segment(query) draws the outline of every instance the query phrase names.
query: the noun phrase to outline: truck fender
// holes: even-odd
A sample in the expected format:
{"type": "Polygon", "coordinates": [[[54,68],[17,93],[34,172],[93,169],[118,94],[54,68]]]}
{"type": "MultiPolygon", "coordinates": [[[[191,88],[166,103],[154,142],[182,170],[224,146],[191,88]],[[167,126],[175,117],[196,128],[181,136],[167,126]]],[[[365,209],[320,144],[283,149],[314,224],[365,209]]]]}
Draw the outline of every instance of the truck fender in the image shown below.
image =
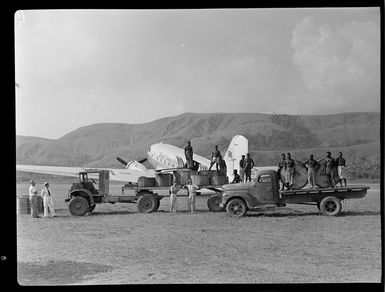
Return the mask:
{"type": "Polygon", "coordinates": [[[244,200],[248,208],[253,208],[255,204],[253,202],[250,197],[250,195],[246,192],[238,192],[235,194],[231,195],[227,198],[226,199],[225,205],[227,205],[227,204],[230,200],[235,198],[239,198],[244,200]]]}
{"type": "Polygon", "coordinates": [[[90,191],[89,191],[85,189],[75,189],[71,191],[70,196],[71,197],[80,196],[84,197],[89,201],[90,205],[94,203],[94,199],[90,191]]]}

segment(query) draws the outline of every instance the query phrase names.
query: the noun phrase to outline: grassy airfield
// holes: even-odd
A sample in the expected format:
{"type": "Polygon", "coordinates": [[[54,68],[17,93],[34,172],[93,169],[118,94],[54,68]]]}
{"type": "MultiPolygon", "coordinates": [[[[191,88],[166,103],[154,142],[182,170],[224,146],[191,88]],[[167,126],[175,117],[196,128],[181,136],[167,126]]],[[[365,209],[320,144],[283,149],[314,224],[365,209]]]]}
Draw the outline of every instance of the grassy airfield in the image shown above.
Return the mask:
{"type": "MultiPolygon", "coordinates": [[[[52,189],[58,217],[46,219],[33,219],[28,215],[17,215],[17,240],[18,282],[22,285],[83,285],[108,284],[199,283],[316,283],[381,282],[381,242],[380,189],[379,184],[371,184],[366,198],[346,201],[343,205],[343,214],[338,217],[328,217],[320,215],[316,206],[295,205],[249,213],[246,217],[238,219],[229,217],[226,213],[215,213],[208,211],[207,198],[198,198],[196,214],[187,213],[187,197],[179,197],[179,213],[169,214],[169,198],[163,199],[158,212],[149,214],[138,213],[135,204],[110,204],[98,205],[92,214],[82,217],[75,217],[70,214],[64,201],[69,184],[53,184],[52,189]]],[[[17,185],[17,194],[28,194],[28,181],[17,185]]],[[[118,194],[121,185],[113,184],[110,192],[118,194]]]]}

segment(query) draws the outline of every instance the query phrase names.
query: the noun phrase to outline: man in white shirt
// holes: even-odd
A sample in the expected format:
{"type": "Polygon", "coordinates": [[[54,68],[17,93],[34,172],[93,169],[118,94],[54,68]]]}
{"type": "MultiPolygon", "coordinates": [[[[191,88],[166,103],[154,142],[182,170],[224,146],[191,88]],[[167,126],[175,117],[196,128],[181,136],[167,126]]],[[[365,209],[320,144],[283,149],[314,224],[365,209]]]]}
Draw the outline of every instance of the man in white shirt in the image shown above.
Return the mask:
{"type": "Polygon", "coordinates": [[[188,209],[190,213],[193,213],[195,211],[196,193],[197,190],[200,189],[199,187],[193,184],[191,178],[190,180],[189,178],[188,183],[185,187],[188,191],[188,209]]]}
{"type": "Polygon", "coordinates": [[[38,208],[38,199],[37,201],[38,192],[35,186],[37,184],[32,180],[31,179],[29,190],[29,194],[31,206],[31,216],[34,218],[40,218],[38,208]]]}
{"type": "Polygon", "coordinates": [[[179,190],[179,188],[177,186],[176,181],[173,181],[173,185],[170,188],[170,213],[175,212],[177,212],[178,206],[177,193],[179,190]]]}
{"type": "Polygon", "coordinates": [[[55,213],[53,199],[50,192],[49,188],[49,184],[50,183],[46,182],[44,183],[44,187],[41,192],[41,195],[43,199],[44,211],[44,217],[47,218],[49,212],[51,215],[51,217],[55,217],[56,216],[55,213]]]}

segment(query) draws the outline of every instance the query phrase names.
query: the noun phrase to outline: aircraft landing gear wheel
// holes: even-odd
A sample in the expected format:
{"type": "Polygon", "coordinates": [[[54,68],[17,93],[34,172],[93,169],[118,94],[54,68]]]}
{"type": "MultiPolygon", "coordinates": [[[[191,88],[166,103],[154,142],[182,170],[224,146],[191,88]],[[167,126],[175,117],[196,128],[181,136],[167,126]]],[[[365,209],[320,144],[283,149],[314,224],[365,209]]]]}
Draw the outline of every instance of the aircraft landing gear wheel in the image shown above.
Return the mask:
{"type": "Polygon", "coordinates": [[[336,216],[340,213],[342,209],[342,205],[340,200],[337,198],[333,196],[329,196],[322,199],[322,201],[320,203],[320,210],[322,213],[323,214],[329,216],[336,216]]]}
{"type": "Polygon", "coordinates": [[[222,196],[220,195],[213,195],[212,197],[211,195],[207,201],[208,208],[213,212],[221,212],[225,210],[224,207],[220,207],[219,205],[222,201],[222,196]]]}
{"type": "Polygon", "coordinates": [[[89,209],[89,205],[88,201],[84,197],[78,196],[73,198],[72,198],[70,202],[69,203],[69,210],[72,215],[77,216],[83,216],[87,213],[89,209]]]}
{"type": "Polygon", "coordinates": [[[153,196],[148,194],[144,194],[138,199],[137,206],[139,212],[146,213],[150,213],[155,211],[157,206],[157,201],[153,196]]]}
{"type": "Polygon", "coordinates": [[[247,211],[247,207],[245,203],[242,199],[240,199],[236,198],[229,201],[226,207],[226,209],[227,213],[235,217],[241,217],[245,215],[247,211]]]}

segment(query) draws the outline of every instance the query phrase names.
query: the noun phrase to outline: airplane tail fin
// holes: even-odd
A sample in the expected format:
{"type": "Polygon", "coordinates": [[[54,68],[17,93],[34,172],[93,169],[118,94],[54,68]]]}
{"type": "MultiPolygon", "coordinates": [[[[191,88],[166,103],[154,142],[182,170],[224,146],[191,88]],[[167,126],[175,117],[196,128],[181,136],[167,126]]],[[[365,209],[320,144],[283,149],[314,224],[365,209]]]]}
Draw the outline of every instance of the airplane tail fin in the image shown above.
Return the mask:
{"type": "Polygon", "coordinates": [[[227,169],[227,176],[228,176],[230,181],[231,181],[233,177],[233,173],[234,169],[237,169],[239,175],[239,161],[240,161],[242,157],[240,156],[245,155],[248,153],[248,139],[241,135],[237,135],[232,138],[232,139],[228,148],[225,154],[224,159],[226,163],[227,169]]]}

